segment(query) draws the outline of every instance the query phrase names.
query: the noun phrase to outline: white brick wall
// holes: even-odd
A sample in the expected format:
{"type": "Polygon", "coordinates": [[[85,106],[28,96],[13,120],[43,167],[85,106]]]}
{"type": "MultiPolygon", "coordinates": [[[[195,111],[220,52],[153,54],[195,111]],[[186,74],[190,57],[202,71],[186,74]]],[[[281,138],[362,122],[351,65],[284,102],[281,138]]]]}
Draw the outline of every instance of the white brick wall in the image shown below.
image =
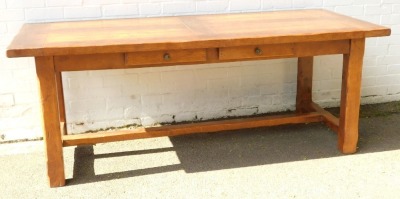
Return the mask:
{"type": "MultiPolygon", "coordinates": [[[[296,59],[285,59],[282,60],[258,61],[152,68],[75,72],[63,73],[63,79],[67,110],[68,129],[74,133],[103,128],[133,124],[151,125],[155,123],[191,120],[202,120],[220,117],[257,114],[294,108],[296,84],[296,59]]],[[[111,18],[152,17],[156,16],[267,11],[289,9],[324,8],[361,19],[391,27],[393,31],[391,37],[368,39],[364,62],[362,97],[362,103],[373,103],[400,100],[400,0],[251,0],[247,1],[235,0],[57,0],[0,0],[0,141],[27,138],[41,137],[40,110],[34,63],[33,58],[6,59],[5,54],[6,47],[23,23],[111,18]]],[[[314,100],[325,106],[334,106],[339,104],[341,77],[341,55],[316,57],[315,61],[314,84],[314,100]]]]}

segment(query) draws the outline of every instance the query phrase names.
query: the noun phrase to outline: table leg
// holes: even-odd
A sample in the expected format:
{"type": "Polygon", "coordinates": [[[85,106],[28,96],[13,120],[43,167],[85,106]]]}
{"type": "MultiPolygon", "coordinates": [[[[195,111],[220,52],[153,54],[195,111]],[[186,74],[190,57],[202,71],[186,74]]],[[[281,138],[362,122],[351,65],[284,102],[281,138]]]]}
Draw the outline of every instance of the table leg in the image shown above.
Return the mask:
{"type": "Polygon", "coordinates": [[[66,123],[66,119],[65,106],[63,90],[62,75],[62,73],[60,72],[56,72],[56,80],[57,86],[58,102],[60,118],[60,123],[64,124],[65,125],[60,127],[64,130],[62,130],[62,134],[65,135],[67,134],[65,123],[66,123]]]}
{"type": "Polygon", "coordinates": [[[362,68],[365,44],[365,39],[352,39],[350,45],[350,50],[349,54],[343,54],[343,67],[342,86],[341,97],[340,114],[338,136],[338,146],[339,150],[343,153],[354,153],[357,149],[359,121],[359,114],[360,104],[362,68]]]}
{"type": "Polygon", "coordinates": [[[305,113],[310,112],[310,108],[312,100],[312,90],[313,68],[313,57],[299,57],[298,60],[298,65],[297,86],[296,107],[296,112],[299,113],[305,113]]]}
{"type": "Polygon", "coordinates": [[[57,187],[65,185],[65,180],[64,167],[63,154],[62,141],[60,129],[59,110],[57,96],[57,86],[54,68],[54,64],[53,57],[49,56],[45,57],[35,57],[37,77],[38,79],[40,89],[43,120],[44,139],[45,145],[45,150],[47,157],[47,170],[50,186],[51,187],[57,187]]]}

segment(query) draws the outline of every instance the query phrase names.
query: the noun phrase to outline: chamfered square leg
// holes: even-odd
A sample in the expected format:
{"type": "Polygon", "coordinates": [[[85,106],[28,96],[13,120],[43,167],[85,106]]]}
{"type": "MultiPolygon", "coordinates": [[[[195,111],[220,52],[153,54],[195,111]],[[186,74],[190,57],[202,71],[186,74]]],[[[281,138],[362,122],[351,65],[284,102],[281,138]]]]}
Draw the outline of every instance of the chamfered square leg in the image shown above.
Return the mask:
{"type": "Polygon", "coordinates": [[[339,150],[343,153],[352,153],[356,152],[358,139],[359,121],[360,100],[361,94],[361,86],[362,68],[365,44],[365,39],[354,39],[350,41],[350,50],[349,54],[344,54],[343,59],[343,65],[342,86],[341,97],[340,114],[338,134],[338,146],[339,150]]]}
{"type": "Polygon", "coordinates": [[[65,127],[66,119],[65,106],[63,90],[62,76],[61,72],[56,72],[55,74],[57,86],[57,91],[58,97],[57,95],[58,102],[60,123],[65,125],[61,126],[62,130],[62,135],[66,135],[67,134],[66,125],[65,127]]]}
{"type": "Polygon", "coordinates": [[[312,101],[312,90],[313,68],[313,57],[299,57],[298,60],[298,64],[297,85],[296,106],[296,112],[299,113],[303,113],[310,112],[310,109],[312,101]]]}
{"type": "Polygon", "coordinates": [[[44,134],[43,134],[45,145],[45,150],[47,158],[47,171],[50,187],[57,187],[65,185],[65,180],[62,141],[60,128],[60,124],[59,109],[57,97],[57,87],[56,78],[54,70],[54,64],[53,57],[48,56],[46,57],[35,57],[37,77],[38,79],[40,90],[43,120],[43,126],[44,134]]]}

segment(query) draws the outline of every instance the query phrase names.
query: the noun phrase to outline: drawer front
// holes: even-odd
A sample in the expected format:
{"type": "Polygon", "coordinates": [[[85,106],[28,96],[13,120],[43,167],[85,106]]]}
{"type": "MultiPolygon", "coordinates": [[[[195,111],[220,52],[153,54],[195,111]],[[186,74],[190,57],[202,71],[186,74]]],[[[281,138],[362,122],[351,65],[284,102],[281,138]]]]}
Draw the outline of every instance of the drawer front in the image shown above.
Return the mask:
{"type": "Polygon", "coordinates": [[[125,64],[130,66],[141,65],[165,64],[184,63],[201,62],[205,62],[207,58],[205,49],[190,49],[186,50],[175,50],[159,51],[139,52],[125,53],[125,64]]]}
{"type": "Polygon", "coordinates": [[[232,47],[228,47],[220,48],[219,53],[219,59],[222,60],[239,60],[264,58],[285,57],[295,55],[295,45],[293,44],[268,44],[270,45],[248,46],[232,47]]]}

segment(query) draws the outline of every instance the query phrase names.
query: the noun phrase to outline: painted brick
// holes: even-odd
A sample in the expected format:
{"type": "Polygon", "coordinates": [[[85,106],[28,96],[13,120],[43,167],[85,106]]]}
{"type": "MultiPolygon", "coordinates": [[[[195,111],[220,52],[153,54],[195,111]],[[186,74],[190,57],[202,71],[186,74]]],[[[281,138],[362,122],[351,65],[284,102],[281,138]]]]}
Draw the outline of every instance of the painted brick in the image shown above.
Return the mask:
{"type": "Polygon", "coordinates": [[[14,98],[13,94],[0,94],[0,108],[3,107],[9,107],[14,105],[15,104],[14,99],[14,98]]]}
{"type": "Polygon", "coordinates": [[[150,93],[160,93],[164,92],[165,84],[164,86],[161,82],[161,74],[159,73],[146,73],[144,74],[140,74],[139,77],[139,84],[140,88],[136,88],[131,86],[133,93],[137,92],[150,93]]]}
{"type": "Polygon", "coordinates": [[[124,113],[124,109],[122,108],[115,108],[111,109],[104,110],[100,109],[97,109],[89,110],[88,114],[88,118],[93,121],[110,121],[119,119],[123,119],[124,113]]]}
{"type": "Polygon", "coordinates": [[[330,74],[332,74],[332,70],[328,69],[324,69],[321,67],[314,67],[314,71],[313,80],[317,81],[318,80],[327,80],[331,79],[332,75],[330,74]]]}
{"type": "Polygon", "coordinates": [[[161,4],[157,3],[142,3],[144,4],[139,4],[139,9],[140,15],[145,15],[143,16],[150,15],[157,15],[161,14],[162,10],[162,8],[161,4]]]}
{"type": "Polygon", "coordinates": [[[197,114],[194,112],[184,112],[176,115],[174,120],[181,121],[192,121],[196,120],[197,114]]]}
{"type": "Polygon", "coordinates": [[[314,86],[314,89],[317,91],[322,91],[337,90],[341,88],[341,79],[335,79],[331,80],[319,81],[319,83],[314,86]]]}
{"type": "Polygon", "coordinates": [[[78,100],[72,101],[70,104],[70,108],[71,106],[72,111],[86,110],[90,111],[91,110],[96,110],[102,107],[105,107],[106,103],[105,104],[105,99],[91,99],[87,100],[78,100]]]}
{"type": "Polygon", "coordinates": [[[23,20],[25,16],[24,14],[24,10],[22,9],[0,9],[0,22],[3,21],[14,21],[23,20]]]}
{"type": "Polygon", "coordinates": [[[117,97],[111,96],[106,99],[106,108],[107,110],[120,108],[124,108],[133,107],[140,108],[141,100],[140,96],[136,97],[126,96],[117,97]]]}
{"type": "MultiPolygon", "coordinates": [[[[121,3],[142,3],[140,4],[148,2],[149,0],[122,0],[121,3]]],[[[171,0],[160,0],[166,2],[171,0]]],[[[149,1],[151,2],[156,0],[151,0],[149,1]]]]}
{"type": "Polygon", "coordinates": [[[81,6],[82,4],[82,0],[46,0],[46,6],[49,7],[55,7],[72,6],[81,6]]]}
{"type": "Polygon", "coordinates": [[[103,79],[100,77],[88,77],[84,78],[69,78],[69,87],[72,88],[98,88],[103,86],[103,79]]]}
{"type": "Polygon", "coordinates": [[[160,103],[157,107],[159,112],[161,112],[164,114],[159,114],[156,112],[152,112],[151,116],[155,116],[157,117],[165,115],[169,115],[169,118],[167,119],[174,119],[173,116],[182,112],[183,111],[191,111],[187,109],[182,109],[184,108],[182,103],[178,101],[175,102],[169,102],[161,104],[160,103]]]}
{"type": "Polygon", "coordinates": [[[192,102],[196,100],[197,96],[195,91],[185,91],[171,94],[173,93],[167,93],[162,95],[162,102],[163,104],[167,104],[178,103],[182,105],[185,104],[192,104],[192,102]]]}
{"type": "Polygon", "coordinates": [[[88,99],[105,98],[108,96],[118,97],[123,96],[122,93],[122,88],[117,87],[91,88],[78,88],[80,89],[75,88],[71,89],[67,88],[64,87],[64,98],[69,101],[72,101],[82,99],[88,99]]]}
{"type": "Polygon", "coordinates": [[[390,35],[392,36],[388,37],[388,40],[389,44],[394,45],[400,45],[400,35],[390,35]]]}
{"type": "Polygon", "coordinates": [[[323,3],[324,6],[336,6],[351,5],[352,1],[346,0],[324,0],[323,3]]]}
{"type": "MultiPolygon", "coordinates": [[[[265,106],[273,104],[272,103],[272,98],[268,97],[270,96],[263,95],[259,95],[257,96],[248,96],[244,97],[241,103],[241,107],[243,107],[253,109],[253,107],[265,106]]],[[[260,110],[255,110],[258,111],[260,110]]]]}
{"type": "Polygon", "coordinates": [[[377,64],[377,57],[375,56],[370,56],[372,57],[365,56],[364,59],[363,63],[363,67],[367,67],[376,66],[377,64]]]}
{"type": "Polygon", "coordinates": [[[153,126],[158,123],[158,121],[152,117],[148,116],[144,116],[146,117],[141,117],[140,120],[141,120],[141,124],[146,127],[153,126]]]}
{"type": "Polygon", "coordinates": [[[400,55],[400,45],[392,45],[391,47],[390,45],[389,52],[388,54],[391,55],[400,55]]]}
{"type": "Polygon", "coordinates": [[[16,69],[18,70],[13,70],[12,73],[13,79],[17,82],[22,82],[26,81],[33,82],[34,86],[36,86],[37,85],[35,80],[36,80],[35,74],[35,70],[33,69],[16,69]]]}
{"type": "Polygon", "coordinates": [[[353,0],[353,3],[351,4],[358,5],[367,5],[372,4],[379,5],[381,2],[381,0],[353,0]]]}
{"type": "MultiPolygon", "coordinates": [[[[168,2],[174,2],[185,1],[183,0],[149,0],[149,2],[159,2],[163,3],[168,2]]],[[[122,0],[125,1],[139,1],[137,0],[122,0]]]]}
{"type": "Polygon", "coordinates": [[[11,81],[12,83],[13,84],[9,85],[14,92],[25,92],[32,91],[36,89],[37,89],[37,83],[36,79],[32,78],[20,79],[15,79],[15,78],[11,81]]]}
{"type": "Polygon", "coordinates": [[[4,93],[15,92],[14,90],[13,92],[13,87],[9,85],[13,83],[13,79],[10,71],[1,71],[2,74],[0,74],[0,94],[4,93]],[[6,74],[7,73],[9,74],[6,74]]]}
{"type": "Polygon", "coordinates": [[[173,71],[169,72],[165,72],[161,74],[162,76],[162,84],[164,84],[167,92],[170,91],[189,91],[193,89],[195,89],[196,85],[195,84],[193,71],[173,71]]]}
{"type": "Polygon", "coordinates": [[[187,13],[191,13],[195,11],[195,4],[190,2],[175,2],[171,3],[167,3],[163,4],[163,14],[178,14],[187,13]]]}
{"type": "Polygon", "coordinates": [[[363,77],[362,80],[362,87],[375,86],[376,84],[376,77],[372,76],[373,77],[363,77]]]}
{"type": "Polygon", "coordinates": [[[382,0],[382,3],[398,3],[398,0],[382,0]]]}
{"type": "Polygon", "coordinates": [[[26,9],[26,14],[25,16],[27,21],[45,21],[58,20],[63,18],[64,16],[63,8],[34,8],[30,9],[26,9]]]}
{"type": "Polygon", "coordinates": [[[5,46],[6,45],[12,41],[13,35],[11,34],[3,34],[2,36],[1,34],[0,40],[0,44],[1,46],[5,46]]]}
{"type": "Polygon", "coordinates": [[[293,100],[297,97],[293,94],[283,94],[281,95],[275,95],[272,102],[273,105],[281,105],[283,107],[288,107],[286,108],[292,107],[291,109],[293,109],[293,106],[295,104],[295,100],[293,100]]]}
{"type": "Polygon", "coordinates": [[[282,93],[281,92],[283,89],[283,85],[281,84],[270,84],[268,85],[262,85],[259,87],[260,91],[260,94],[263,95],[270,95],[278,93],[282,93]]]}
{"type": "Polygon", "coordinates": [[[68,123],[78,124],[84,122],[88,121],[88,111],[83,109],[79,110],[74,110],[70,108],[69,108],[67,109],[66,110],[66,118],[68,118],[68,123]]]}
{"type": "Polygon", "coordinates": [[[4,0],[0,0],[0,9],[2,9],[6,8],[6,1],[4,0]]]}
{"type": "Polygon", "coordinates": [[[322,0],[293,0],[293,8],[314,8],[322,6],[323,2],[322,0]]]}
{"type": "Polygon", "coordinates": [[[85,78],[89,76],[89,72],[87,71],[71,71],[67,72],[63,72],[62,75],[63,78],[85,78]]]}
{"type": "Polygon", "coordinates": [[[381,76],[377,77],[377,84],[375,85],[386,85],[399,84],[400,82],[400,75],[396,74],[395,75],[391,75],[381,76]]]}
{"type": "Polygon", "coordinates": [[[237,107],[239,108],[230,109],[226,114],[226,115],[231,116],[246,116],[256,114],[258,112],[258,108],[256,107],[237,107]]]}
{"type": "Polygon", "coordinates": [[[318,102],[329,101],[338,101],[340,99],[341,91],[339,90],[328,90],[330,91],[313,92],[313,100],[318,103],[318,102]]]}
{"type": "Polygon", "coordinates": [[[356,16],[355,17],[355,18],[366,21],[377,24],[381,24],[381,15],[364,15],[362,16],[358,15],[356,16]]]}
{"type": "Polygon", "coordinates": [[[160,108],[163,102],[162,101],[162,95],[142,95],[141,98],[141,107],[142,111],[141,116],[152,115],[160,115],[160,108]]]}
{"type": "MultiPolygon", "coordinates": [[[[265,9],[285,9],[292,8],[293,4],[292,5],[292,0],[283,0],[279,1],[271,0],[264,0],[262,1],[263,9],[267,10],[265,9]]],[[[299,5],[298,3],[297,5],[299,5]]]]}
{"type": "MultiPolygon", "coordinates": [[[[64,89],[67,107],[68,128],[74,132],[83,132],[88,130],[135,123],[142,123],[146,125],[176,121],[195,120],[195,116],[206,119],[238,115],[294,109],[296,81],[296,59],[282,59],[278,60],[241,62],[133,69],[78,72],[63,72],[64,89]]],[[[392,36],[383,38],[368,39],[363,71],[363,96],[362,103],[374,103],[400,99],[400,80],[399,53],[400,39],[399,30],[400,24],[398,0],[307,0],[253,0],[244,2],[236,0],[125,0],[118,1],[104,0],[97,1],[71,0],[58,0],[8,1],[12,6],[6,7],[5,0],[0,0],[0,53],[4,54],[7,45],[23,23],[31,21],[82,20],[89,18],[140,17],[170,15],[187,15],[205,13],[217,13],[288,9],[295,8],[322,8],[353,16],[360,19],[392,26],[392,36]]],[[[0,95],[9,94],[13,96],[14,105],[0,109],[0,127],[5,117],[13,129],[7,132],[19,131],[18,125],[22,120],[30,125],[23,130],[35,132],[40,128],[39,106],[33,58],[8,59],[0,56],[0,95]]],[[[339,54],[334,56],[319,56],[315,58],[314,81],[314,100],[324,105],[331,106],[338,105],[340,97],[340,88],[342,58],[339,54]]]]}
{"type": "Polygon", "coordinates": [[[365,97],[372,96],[378,96],[385,95],[387,92],[387,87],[383,86],[379,86],[375,87],[370,87],[362,88],[361,91],[361,95],[365,97]]]}
{"type": "Polygon", "coordinates": [[[388,73],[391,74],[400,74],[400,64],[394,64],[396,65],[392,65],[388,66],[388,73]]]}
{"type": "Polygon", "coordinates": [[[224,12],[228,10],[229,6],[229,1],[227,0],[215,0],[213,1],[200,1],[196,2],[196,8],[197,12],[208,12],[212,13],[217,12],[224,12]]]}
{"type": "Polygon", "coordinates": [[[7,8],[12,8],[10,9],[19,8],[25,8],[40,7],[44,7],[45,3],[44,0],[31,0],[27,1],[21,0],[7,0],[7,8]]]}
{"type": "Polygon", "coordinates": [[[107,5],[103,6],[103,16],[107,17],[126,16],[138,15],[139,13],[138,5],[134,4],[129,4],[131,5],[107,5]]]}
{"type": "Polygon", "coordinates": [[[400,25],[392,25],[391,28],[391,34],[394,35],[400,35],[400,25]]]}
{"type": "Polygon", "coordinates": [[[374,56],[383,55],[387,54],[388,48],[387,46],[367,46],[369,47],[365,49],[365,56],[374,56]]]}
{"type": "Polygon", "coordinates": [[[229,88],[228,93],[230,98],[239,98],[245,96],[256,96],[260,95],[260,91],[259,87],[231,87],[233,88],[229,88]]]}
{"type": "Polygon", "coordinates": [[[64,9],[64,17],[66,18],[77,19],[92,18],[96,18],[101,17],[101,8],[98,6],[93,6],[91,7],[68,7],[64,9]]]}
{"type": "Polygon", "coordinates": [[[393,5],[392,9],[392,13],[399,14],[400,14],[400,4],[396,4],[398,5],[393,5]]]}
{"type": "MultiPolygon", "coordinates": [[[[208,88],[204,93],[203,92],[201,97],[205,100],[209,102],[211,101],[208,99],[212,99],[215,98],[220,100],[223,99],[227,99],[229,95],[229,88],[223,88],[215,86],[216,87],[208,88]]],[[[212,85],[214,84],[209,84],[212,85]]]]}
{"type": "Polygon", "coordinates": [[[362,76],[365,77],[378,76],[383,75],[387,75],[388,73],[388,71],[387,66],[377,66],[375,67],[364,67],[363,70],[362,76]]]}
{"type": "Polygon", "coordinates": [[[20,30],[20,29],[24,23],[23,21],[8,21],[7,23],[6,21],[7,27],[7,31],[13,33],[14,33],[20,30]]]}
{"type": "Polygon", "coordinates": [[[297,83],[285,83],[283,86],[283,93],[289,94],[290,93],[296,93],[297,89],[297,83]]]}
{"type": "Polygon", "coordinates": [[[83,0],[83,4],[84,6],[89,5],[89,6],[96,5],[105,5],[114,4],[117,2],[114,0],[83,0]]]}
{"type": "Polygon", "coordinates": [[[372,39],[367,39],[365,43],[367,49],[368,48],[377,46],[377,39],[375,38],[370,38],[372,39]]]}
{"type": "Polygon", "coordinates": [[[3,120],[8,120],[9,123],[3,124],[0,123],[0,126],[4,126],[2,128],[5,126],[17,126],[17,123],[20,122],[21,119],[23,119],[24,115],[29,114],[29,111],[32,110],[32,107],[28,105],[14,105],[16,106],[8,107],[0,107],[0,118],[3,120]]]}
{"type": "Polygon", "coordinates": [[[196,76],[197,78],[208,79],[216,79],[227,78],[227,75],[228,69],[224,68],[210,68],[208,69],[200,69],[195,71],[196,76]]]}
{"type": "Polygon", "coordinates": [[[27,91],[29,92],[18,92],[14,93],[14,98],[15,104],[20,105],[27,104],[31,104],[35,103],[35,104],[40,102],[39,97],[39,92],[33,92],[27,91]]]}
{"type": "Polygon", "coordinates": [[[274,78],[278,78],[271,75],[268,76],[261,77],[249,76],[244,76],[240,78],[240,86],[246,87],[247,86],[257,86],[264,85],[272,83],[276,83],[278,81],[274,81],[274,78]],[[261,81],[262,79],[265,81],[261,81]],[[266,78],[264,79],[262,78],[266,78]]]}
{"type": "Polygon", "coordinates": [[[392,7],[389,5],[366,5],[365,8],[365,14],[368,15],[387,14],[389,14],[391,13],[392,7]]]}
{"type": "Polygon", "coordinates": [[[377,58],[377,63],[382,64],[398,64],[399,62],[400,56],[395,55],[391,56],[393,55],[386,55],[388,56],[378,57],[377,58]]]}
{"type": "Polygon", "coordinates": [[[0,34],[3,34],[7,32],[7,27],[5,22],[0,22],[0,34]]]}
{"type": "Polygon", "coordinates": [[[396,85],[388,87],[388,91],[387,89],[388,94],[392,95],[396,94],[400,94],[400,85],[396,85]]]}
{"type": "Polygon", "coordinates": [[[125,74],[123,75],[117,75],[107,76],[103,77],[103,83],[104,87],[112,87],[128,85],[134,85],[139,83],[138,74],[125,74]]]}
{"type": "Polygon", "coordinates": [[[400,21],[400,15],[398,14],[393,14],[391,15],[382,15],[381,18],[381,24],[387,25],[398,24],[400,21]]]}
{"type": "Polygon", "coordinates": [[[124,118],[127,119],[136,118],[140,118],[141,114],[141,108],[131,107],[127,108],[124,111],[124,118]]]}
{"type": "Polygon", "coordinates": [[[261,7],[261,1],[259,0],[249,0],[245,1],[239,0],[231,0],[230,9],[231,11],[246,10],[253,10],[260,9],[261,7]]]}
{"type": "Polygon", "coordinates": [[[359,15],[363,15],[364,13],[364,6],[360,5],[352,5],[350,6],[337,6],[335,9],[336,12],[346,15],[352,16],[359,15]]]}

